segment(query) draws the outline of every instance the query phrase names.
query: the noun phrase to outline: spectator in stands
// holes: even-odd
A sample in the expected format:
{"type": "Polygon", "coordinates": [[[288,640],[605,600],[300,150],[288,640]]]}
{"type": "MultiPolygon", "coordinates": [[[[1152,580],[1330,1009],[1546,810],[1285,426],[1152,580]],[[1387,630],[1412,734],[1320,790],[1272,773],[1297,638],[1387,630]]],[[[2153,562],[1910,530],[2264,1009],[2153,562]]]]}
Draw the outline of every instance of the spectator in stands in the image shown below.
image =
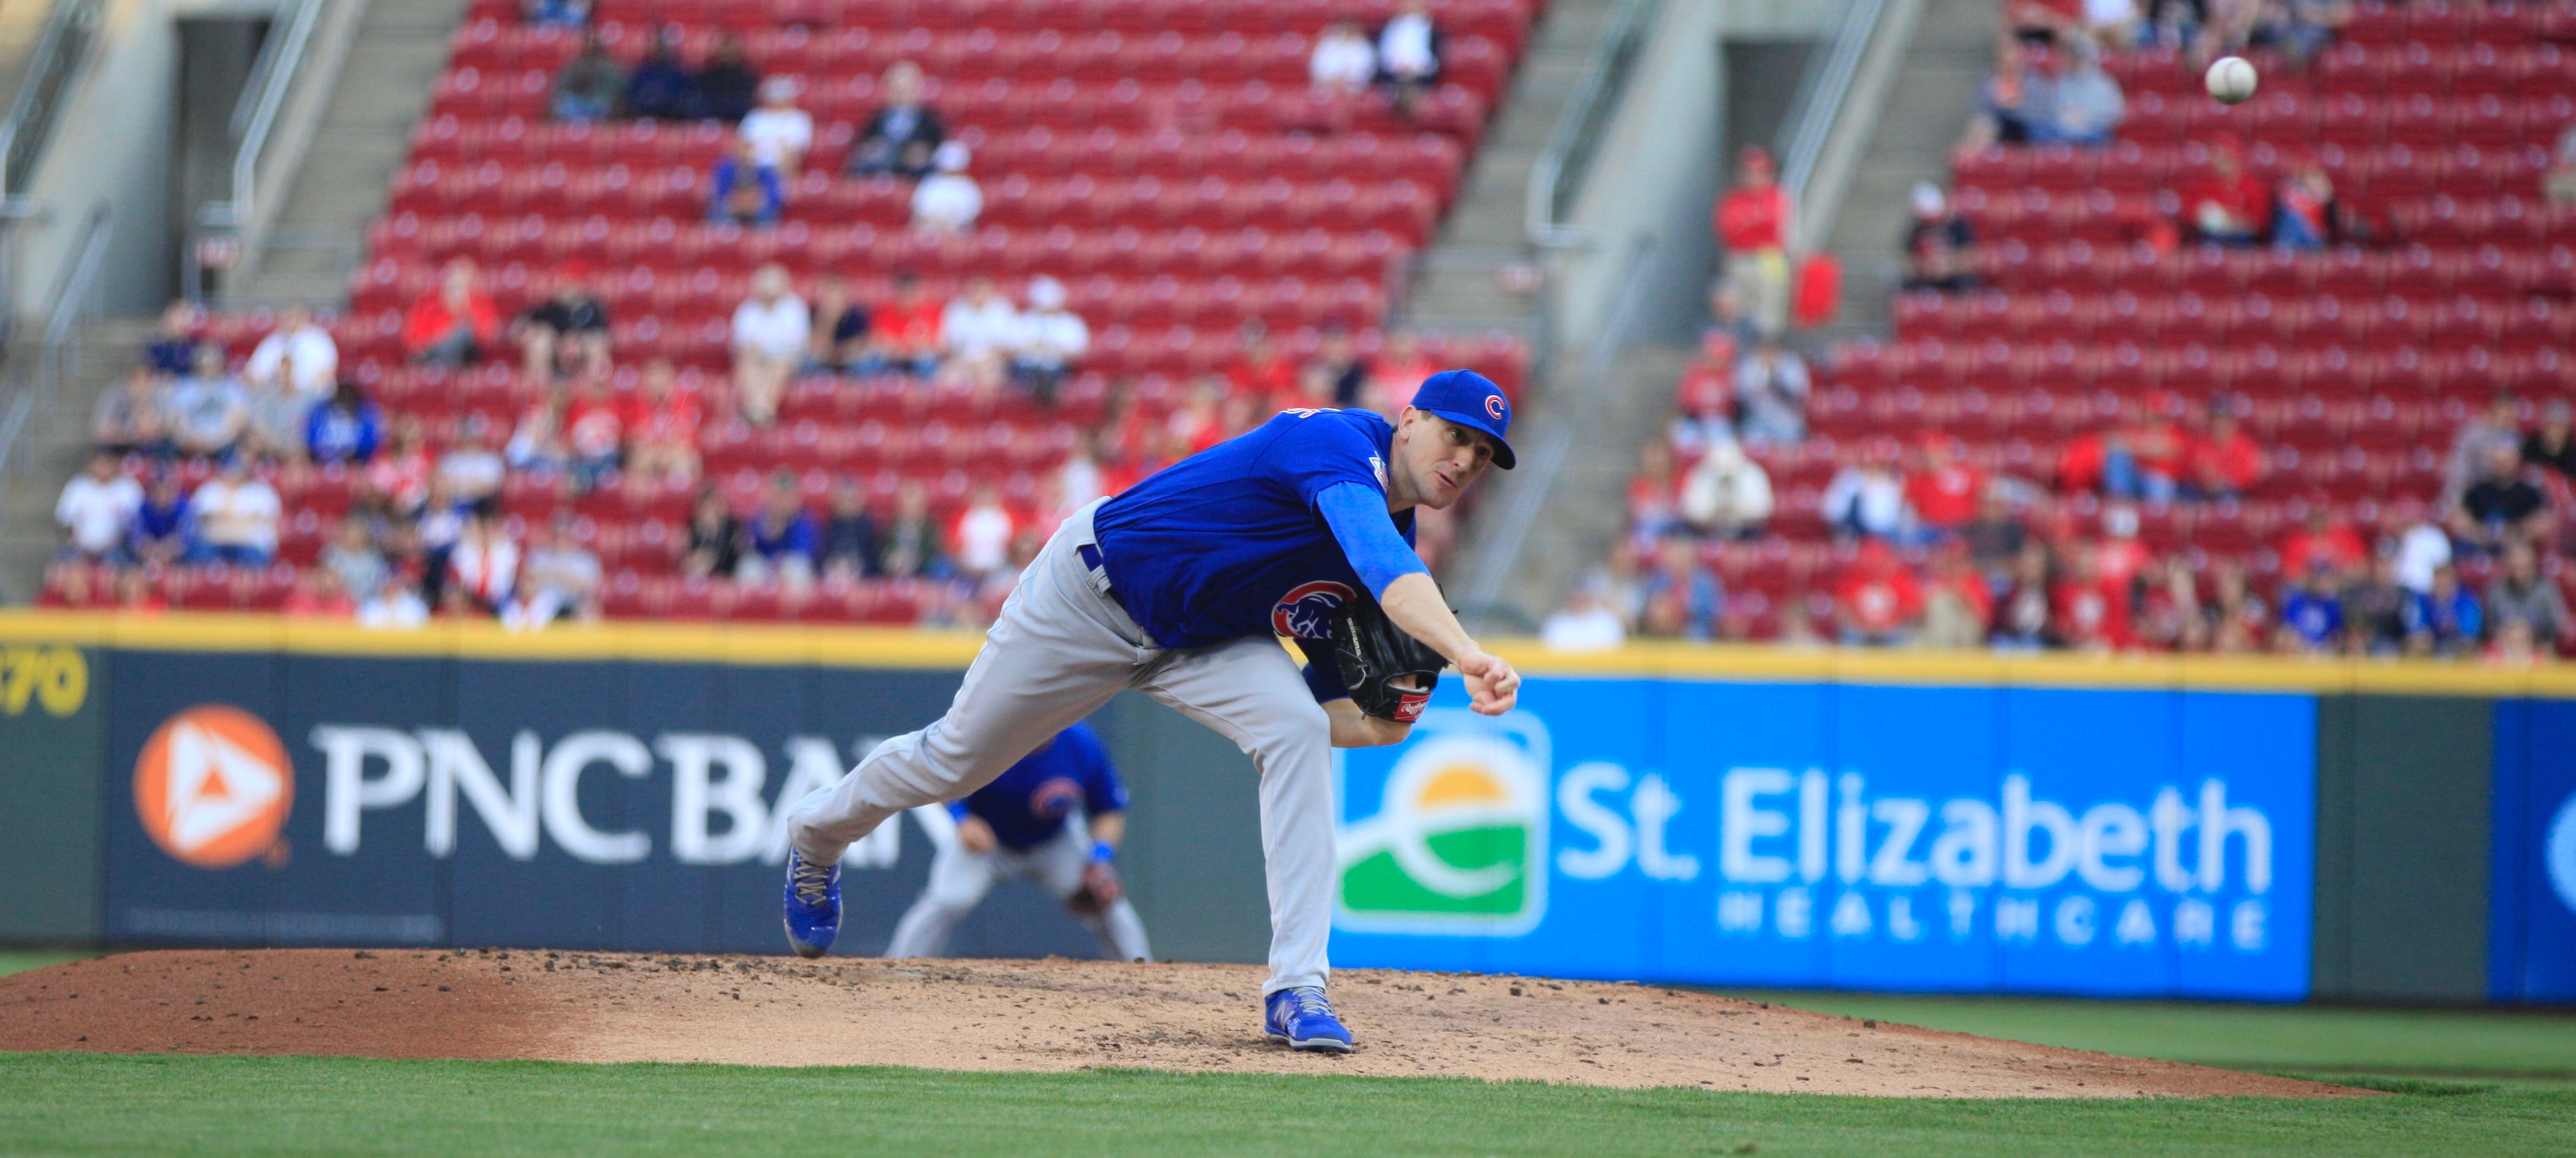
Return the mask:
{"type": "Polygon", "coordinates": [[[2386,555],[2375,556],[2365,567],[2354,570],[2339,594],[2345,624],[2341,650],[2352,655],[2395,655],[2403,648],[2407,631],[2405,623],[2406,593],[2395,583],[2393,559],[2386,555]]]}
{"type": "Polygon", "coordinates": [[[2179,493],[2188,448],[2186,437],[2176,419],[2182,409],[2180,401],[2164,394],[2147,399],[2143,407],[2129,407],[2130,418],[2105,441],[2101,473],[2101,491],[2114,498],[2160,504],[2171,502],[2179,493]]]}
{"type": "Polygon", "coordinates": [[[758,427],[774,423],[778,404],[788,382],[801,363],[810,339],[811,314],[805,302],[791,291],[787,269],[773,262],[753,271],[750,297],[739,305],[732,318],[733,381],[740,416],[758,427]]]}
{"type": "Polygon", "coordinates": [[[133,561],[148,566],[162,566],[179,562],[188,552],[193,528],[188,495],[173,471],[165,467],[155,471],[149,487],[131,522],[127,549],[133,561]]]}
{"type": "Polygon", "coordinates": [[[2029,538],[2028,528],[2017,512],[2008,491],[2001,484],[1989,483],[1978,496],[1978,512],[1976,518],[1960,530],[1959,536],[1966,546],[1974,563],[1998,589],[2005,585],[2029,538]]]}
{"type": "Polygon", "coordinates": [[[864,365],[870,322],[868,311],[852,297],[846,278],[828,273],[821,281],[813,307],[805,372],[857,373],[864,365]]]}
{"type": "Polygon", "coordinates": [[[2484,612],[2476,597],[2460,586],[2456,569],[2447,564],[2435,568],[2429,588],[2405,591],[2401,617],[2407,654],[2454,658],[2474,652],[2483,634],[2484,612]]]}
{"type": "Polygon", "coordinates": [[[1907,533],[1911,522],[1904,495],[1904,484],[1888,451],[1874,447],[1844,464],[1830,480],[1821,500],[1825,522],[1837,534],[1877,540],[1890,540],[1907,533]]]}
{"type": "Polygon", "coordinates": [[[402,334],[403,347],[413,361],[428,365],[454,367],[477,362],[497,338],[501,322],[491,298],[480,288],[478,267],[469,259],[459,257],[446,264],[437,287],[421,293],[406,313],[402,334]]]}
{"type": "Polygon", "coordinates": [[[666,26],[656,34],[652,43],[628,78],[622,101],[624,114],[628,117],[649,120],[684,120],[693,116],[696,103],[696,81],[680,58],[676,28],[666,26]]]}
{"type": "Polygon", "coordinates": [[[1977,284],[1969,264],[1975,246],[1973,230],[1965,218],[1953,211],[1941,189],[1929,182],[1916,182],[1911,191],[1912,219],[1906,234],[1907,266],[1902,285],[1905,289],[1957,292],[1973,288],[1977,284]]]}
{"type": "Polygon", "coordinates": [[[849,157],[848,168],[853,175],[892,174],[919,178],[930,171],[935,150],[946,141],[945,126],[938,114],[922,102],[922,71],[916,63],[905,59],[888,66],[880,83],[883,103],[865,125],[849,157]]]}
{"type": "Polygon", "coordinates": [[[1744,454],[1732,440],[1714,443],[1692,468],[1681,486],[1678,503],[1680,517],[1701,535],[1729,539],[1759,539],[1774,510],[1774,494],[1767,471],[1744,454]]]}
{"type": "Polygon", "coordinates": [[[1543,646],[1553,651],[1594,651],[1616,649],[1626,641],[1626,626],[1606,595],[1607,576],[1586,576],[1569,595],[1566,605],[1550,615],[1542,625],[1541,640],[1543,646]]]}
{"type": "Polygon", "coordinates": [[[586,33],[582,48],[558,75],[548,110],[556,121],[568,123],[595,123],[616,116],[629,85],[629,72],[623,63],[608,49],[596,29],[586,33]]]}
{"type": "Polygon", "coordinates": [[[393,575],[391,565],[373,542],[369,523],[365,516],[353,513],[343,518],[332,541],[324,547],[318,558],[320,568],[335,574],[342,589],[362,601],[373,597],[393,575]]]}
{"type": "Polygon", "coordinates": [[[1395,14],[1382,28],[1375,48],[1380,80],[1390,87],[1394,109],[1401,115],[1412,116],[1423,94],[1439,81],[1445,48],[1426,0],[1400,0],[1395,14]]]}
{"type": "Polygon", "coordinates": [[[1905,498],[1921,528],[1935,537],[1945,539],[1961,533],[1977,515],[1979,503],[1988,485],[1983,473],[1960,460],[1959,449],[1950,437],[1935,433],[1922,439],[1921,460],[1904,484],[1905,498]]]}
{"type": "Polygon", "coordinates": [[[311,568],[299,574],[279,608],[280,614],[289,618],[354,620],[359,607],[334,572],[323,568],[311,568]]]}
{"type": "Polygon", "coordinates": [[[950,539],[955,546],[953,562],[960,574],[969,579],[980,582],[1008,565],[1016,524],[994,488],[988,485],[977,488],[967,507],[960,515],[950,539]]]}
{"type": "Polygon", "coordinates": [[[304,458],[308,416],[315,408],[313,400],[291,389],[285,381],[273,377],[266,383],[246,390],[249,418],[243,443],[243,450],[266,461],[279,462],[298,461],[304,458]]]}
{"type": "Polygon", "coordinates": [[[2310,165],[2283,177],[2276,188],[2272,238],[2275,246],[2296,250],[2315,250],[2325,248],[2334,237],[2335,196],[2331,178],[2320,168],[2310,165]]]}
{"type": "Polygon", "coordinates": [[[791,186],[800,175],[803,158],[811,148],[814,135],[812,117],[795,104],[800,88],[794,77],[775,76],[760,83],[760,105],[743,118],[738,130],[742,138],[753,145],[753,161],[776,171],[791,186]]]}
{"type": "Polygon", "coordinates": [[[2328,574],[2340,573],[2361,566],[2369,556],[2368,546],[2354,528],[2340,519],[2330,507],[2320,504],[2310,507],[2304,526],[2284,539],[2279,552],[2282,573],[2286,576],[2305,576],[2314,565],[2322,565],[2328,574]]]}
{"type": "Polygon", "coordinates": [[[2223,245],[2253,245],[2268,235],[2272,226],[2271,193],[2259,179],[2244,171],[2242,158],[2236,146],[2224,140],[2211,149],[2208,175],[2186,187],[2182,197],[2184,227],[2202,240],[2223,245]]]}
{"type": "Polygon", "coordinates": [[[2082,37],[2062,37],[2053,56],[2054,75],[2047,79],[2047,115],[2030,117],[2033,143],[2059,142],[2095,146],[2108,144],[2126,114],[2125,99],[2118,85],[2100,66],[2098,48],[2082,37]]]}
{"type": "Polygon", "coordinates": [[[2576,480],[2576,429],[2571,429],[2571,419],[2576,417],[2568,401],[2554,398],[2543,408],[2541,424],[2523,439],[2521,453],[2524,462],[2554,471],[2565,479],[2576,480]]]}
{"type": "Polygon", "coordinates": [[[384,452],[369,463],[364,482],[368,501],[389,517],[405,520],[416,516],[425,500],[435,468],[423,423],[417,415],[404,417],[395,423],[391,442],[384,452]]]}
{"type": "Polygon", "coordinates": [[[504,459],[511,470],[539,474],[556,474],[567,469],[572,455],[565,434],[566,416],[571,403],[570,391],[559,384],[548,387],[543,396],[525,410],[504,449],[504,459]]]}
{"type": "Polygon", "coordinates": [[[894,275],[892,300],[875,311],[871,319],[869,353],[865,361],[866,373],[896,372],[926,379],[937,370],[942,336],[939,330],[944,316],[944,304],[929,295],[920,278],[909,271],[899,271],[894,275]]]}
{"type": "Polygon", "coordinates": [[[751,519],[742,524],[742,545],[734,576],[743,583],[760,584],[774,579],[793,592],[809,589],[816,575],[820,543],[816,523],[804,509],[795,475],[783,469],[774,476],[767,494],[751,519]]]}
{"type": "Polygon", "coordinates": [[[2276,637],[2276,649],[2323,653],[2333,650],[2343,633],[2344,611],[2333,581],[2334,569],[2326,559],[2311,559],[2305,569],[2295,572],[2284,569],[2291,578],[2285,583],[2282,599],[2281,622],[2276,637]]]}
{"type": "Polygon", "coordinates": [[[2024,543],[2010,565],[2007,579],[1996,602],[1989,642],[1999,650],[2031,651],[2054,646],[2059,642],[2053,619],[2055,604],[2050,555],[2045,544],[2032,539],[2024,543]]]}
{"type": "Polygon", "coordinates": [[[1648,442],[1642,450],[1638,469],[1632,474],[1627,491],[1629,532],[1641,552],[1650,549],[1654,542],[1682,530],[1679,510],[1680,484],[1676,474],[1673,451],[1660,443],[1648,442]]]}
{"type": "Polygon", "coordinates": [[[2570,123],[2560,133],[2553,152],[2551,165],[2544,176],[2544,185],[2547,198],[2554,207],[2563,208],[2576,205],[2576,123],[2570,123]]]}
{"type": "Polygon", "coordinates": [[[1775,336],[1765,336],[1738,366],[1736,381],[1740,437],[1749,446],[1796,444],[1804,438],[1806,429],[1806,409],[1811,389],[1810,373],[1801,355],[1784,347],[1775,336]]]}
{"type": "Polygon", "coordinates": [[[2252,46],[2276,48],[2294,68],[2303,68],[2336,39],[2342,28],[2350,22],[2354,11],[2350,0],[2269,0],[2260,6],[2249,41],[2252,46]]]}
{"type": "Polygon", "coordinates": [[[835,485],[829,515],[823,529],[821,555],[823,573],[829,579],[852,580],[874,576],[878,551],[878,529],[867,507],[865,493],[856,477],[844,476],[835,485]]]}
{"type": "Polygon", "coordinates": [[[2213,619],[2212,650],[2222,654],[2244,654],[2262,650],[2268,640],[2271,627],[2270,610],[2259,595],[2253,594],[2241,566],[2231,563],[2222,563],[2214,569],[2211,608],[2213,619]]]}
{"type": "Polygon", "coordinates": [[[520,548],[504,528],[496,502],[474,503],[457,540],[446,556],[446,582],[442,590],[442,606],[448,614],[475,614],[498,617],[508,607],[517,584],[521,560],[520,548]]]}
{"type": "Polygon", "coordinates": [[[2243,431],[2234,412],[2222,406],[2213,409],[2205,434],[2191,442],[2185,453],[2186,476],[2181,488],[2182,497],[2199,501],[2238,499],[2261,477],[2265,464],[2260,446],[2243,431]]]}
{"type": "Polygon", "coordinates": [[[990,365],[998,370],[1019,341],[1022,324],[1021,314],[990,277],[979,275],[967,278],[961,293],[947,302],[942,311],[940,326],[941,344],[950,359],[990,365]]]}
{"type": "Polygon", "coordinates": [[[1884,541],[1871,540],[1864,543],[1835,586],[1834,609],[1838,638],[1845,645],[1900,646],[1908,642],[1923,621],[1924,599],[1920,583],[1884,541]]]}
{"type": "Polygon", "coordinates": [[[387,547],[406,572],[418,574],[424,598],[433,604],[444,606],[444,594],[450,582],[449,557],[464,535],[474,505],[463,501],[448,481],[433,474],[428,493],[416,520],[405,529],[402,523],[388,528],[387,547]]]}
{"type": "Polygon", "coordinates": [[[1347,325],[1335,321],[1327,324],[1322,331],[1315,356],[1308,364],[1307,370],[1318,373],[1330,385],[1332,401],[1328,404],[1337,407],[1359,406],[1364,392],[1370,366],[1358,353],[1356,342],[1347,325]]]}
{"type": "Polygon", "coordinates": [[[2139,40],[2142,45],[2176,48],[2189,48],[2197,41],[2201,28],[2207,21],[2207,0],[2145,0],[2143,21],[2139,29],[2139,40]]]}
{"type": "Polygon", "coordinates": [[[1256,319],[1246,321],[1239,330],[1240,353],[1224,372],[1231,393],[1256,399],[1261,413],[1267,414],[1296,405],[1298,366],[1280,352],[1269,336],[1265,325],[1256,319]]]}
{"type": "Polygon", "coordinates": [[[1721,197],[1715,211],[1714,229],[1725,250],[1725,277],[1746,304],[1747,313],[1760,333],[1776,336],[1786,326],[1791,276],[1789,250],[1795,238],[1791,204],[1785,191],[1777,183],[1775,166],[1769,151],[1759,146],[1748,146],[1740,154],[1738,183],[1721,197]]]}
{"type": "Polygon", "coordinates": [[[1696,456],[1718,444],[1736,442],[1734,385],[1740,354],[1736,336],[1714,325],[1703,332],[1699,352],[1684,369],[1676,386],[1676,413],[1671,433],[1672,448],[1681,455],[1696,456]]]}
{"type": "Polygon", "coordinates": [[[676,369],[667,358],[657,358],[645,366],[639,387],[641,394],[628,438],[625,471],[631,480],[652,485],[679,487],[695,482],[702,464],[697,440],[704,419],[696,393],[678,389],[676,369]]]}
{"type": "Polygon", "coordinates": [[[589,374],[577,380],[563,418],[563,436],[568,455],[567,470],[575,494],[584,493],[605,484],[623,463],[632,422],[628,408],[614,395],[605,374],[589,374]]]}
{"type": "Polygon", "coordinates": [[[2146,649],[2170,652],[2205,651],[2208,641],[2208,625],[2199,603],[2194,572],[2187,560],[2179,556],[2152,562],[2140,573],[2138,608],[2133,620],[2134,643],[2146,649]]]}
{"type": "Polygon", "coordinates": [[[2519,454],[2523,439],[2519,417],[2520,401],[2509,392],[2500,391],[2492,396],[2485,412],[2461,423],[2455,432],[2445,470],[2443,503],[2456,503],[2463,492],[2487,471],[2497,449],[2511,447],[2519,454]]]}
{"type": "Polygon", "coordinates": [[[137,366],[120,382],[104,389],[94,407],[91,422],[91,440],[96,448],[121,453],[162,454],[168,452],[168,411],[163,384],[149,366],[137,366]]]}
{"type": "Polygon", "coordinates": [[[211,457],[229,454],[245,433],[252,418],[247,394],[239,380],[228,372],[222,347],[209,341],[198,346],[193,372],[177,381],[165,397],[169,410],[167,421],[173,444],[181,454],[196,457],[211,457]]]}
{"type": "Polygon", "coordinates": [[[685,536],[675,542],[681,572],[691,578],[728,578],[734,575],[741,556],[742,528],[722,492],[711,485],[701,489],[692,505],[685,536]]]}
{"type": "Polygon", "coordinates": [[[303,306],[289,306],[280,312],[277,326],[257,344],[244,367],[244,376],[248,384],[257,389],[283,379],[294,392],[316,402],[328,396],[337,381],[339,357],[336,343],[328,331],[315,322],[312,312],[303,306]]]}
{"type": "Polygon", "coordinates": [[[2402,589],[2419,593],[2431,590],[2436,570],[2452,563],[2453,550],[2449,535],[2434,521],[2420,519],[2397,531],[2394,537],[2395,579],[2402,589]]]}
{"type": "Polygon", "coordinates": [[[2127,49],[2138,40],[2142,22],[2139,0],[2084,0],[2081,13],[2081,23],[2084,34],[2095,42],[2108,48],[2127,49]]]}
{"type": "Polygon", "coordinates": [[[199,486],[189,502],[196,532],[191,554],[191,562],[219,562],[247,566],[265,565],[275,554],[283,510],[278,493],[267,481],[250,474],[248,456],[236,455],[225,459],[217,475],[199,486]]]}
{"type": "Polygon", "coordinates": [[[2077,543],[2070,554],[2071,564],[2055,585],[2050,616],[2061,646],[2074,650],[2096,652],[2120,650],[2131,642],[2131,601],[2127,585],[2102,574],[2100,550],[2092,543],[2077,543]]]}
{"type": "Polygon", "coordinates": [[[1423,350],[1420,338],[1411,332],[1398,331],[1387,336],[1378,356],[1371,361],[1364,390],[1364,401],[1368,407],[1393,421],[1424,380],[1439,372],[1441,367],[1423,350]]]}
{"type": "Polygon", "coordinates": [[[1310,85],[1320,95],[1351,95],[1366,91],[1374,81],[1377,73],[1376,49],[1358,23],[1343,19],[1328,25],[1318,37],[1309,62],[1310,85]]]}
{"type": "Polygon", "coordinates": [[[519,584],[521,599],[504,619],[517,628],[531,629],[563,619],[594,621],[600,617],[603,570],[598,555],[579,542],[574,533],[574,517],[570,511],[557,511],[542,536],[527,554],[519,584]]]}
{"type": "Polygon", "coordinates": [[[984,199],[980,187],[966,171],[972,157],[968,147],[960,141],[942,142],[933,155],[934,172],[917,183],[911,198],[911,226],[917,232],[942,235],[970,232],[983,209],[984,199]]]}
{"type": "Polygon", "coordinates": [[[740,122],[750,113],[758,96],[762,78],[748,61],[743,42],[738,34],[728,31],[720,34],[695,80],[695,116],[729,122],[740,122]]]}
{"type": "Polygon", "coordinates": [[[506,479],[507,465],[501,450],[506,441],[497,428],[486,423],[477,415],[469,415],[459,434],[438,458],[435,478],[446,485],[456,502],[472,505],[497,494],[506,479]]]}
{"type": "Polygon", "coordinates": [[[1703,334],[1723,333],[1732,339],[1738,351],[1748,350],[1759,340],[1761,331],[1746,311],[1742,290],[1730,280],[1722,276],[1712,280],[1708,293],[1709,319],[1703,327],[1703,334]]]}
{"type": "Polygon", "coordinates": [[[1724,592],[1716,576],[1700,562],[1694,543],[1684,535],[1667,536],[1656,546],[1656,568],[1641,578],[1638,588],[1640,633],[1648,636],[1706,641],[1715,637],[1724,602],[1724,592]]]}
{"type": "Polygon", "coordinates": [[[745,226],[767,226],[776,224],[783,209],[786,186],[777,167],[758,161],[756,145],[748,137],[737,136],[711,173],[708,220],[745,226]]]}
{"type": "Polygon", "coordinates": [[[84,473],[75,476],[61,489],[53,516],[63,535],[59,558],[91,562],[125,562],[129,533],[145,498],[141,485],[118,470],[118,456],[101,450],[93,453],[84,473]]]}
{"type": "Polygon", "coordinates": [[[894,516],[881,538],[876,573],[891,578],[945,578],[950,571],[942,536],[930,512],[927,489],[917,480],[907,480],[897,492],[894,516]]]}
{"type": "Polygon", "coordinates": [[[380,588],[374,597],[360,600],[356,620],[360,627],[375,630],[410,630],[426,626],[429,611],[418,584],[407,576],[398,576],[380,588]]]}
{"type": "Polygon", "coordinates": [[[2524,476],[2518,448],[2491,448],[2485,476],[2466,490],[2452,513],[2450,530],[2455,541],[2467,550],[2494,553],[2510,544],[2544,537],[2552,519],[2545,492],[2524,476]]]}
{"type": "Polygon", "coordinates": [[[606,373],[610,367],[610,314],[593,284],[593,271],[587,262],[573,259],[558,268],[550,295],[518,317],[512,325],[522,346],[524,370],[532,380],[540,382],[567,375],[606,373]]]}
{"type": "Polygon", "coordinates": [[[1028,290],[1028,309],[1021,317],[1017,340],[1010,355],[1011,376],[1043,403],[1051,404],[1059,383],[1070,374],[1090,347],[1090,330],[1083,319],[1068,309],[1065,286],[1051,277],[1040,276],[1031,280],[1028,290]]]}
{"type": "Polygon", "coordinates": [[[198,307],[184,300],[176,300],[166,307],[153,336],[145,347],[145,363],[156,374],[167,377],[180,377],[193,373],[199,337],[204,325],[204,314],[198,307]]]}
{"type": "Polygon", "coordinates": [[[521,0],[520,6],[525,20],[530,26],[582,27],[589,21],[592,5],[591,0],[521,0]]]}
{"type": "Polygon", "coordinates": [[[1982,575],[1976,570],[1965,548],[1954,542],[1940,549],[1933,558],[1930,574],[1925,584],[1923,627],[1917,642],[1925,647],[1952,650],[1972,649],[1983,645],[1993,614],[1993,595],[1982,575]]]}

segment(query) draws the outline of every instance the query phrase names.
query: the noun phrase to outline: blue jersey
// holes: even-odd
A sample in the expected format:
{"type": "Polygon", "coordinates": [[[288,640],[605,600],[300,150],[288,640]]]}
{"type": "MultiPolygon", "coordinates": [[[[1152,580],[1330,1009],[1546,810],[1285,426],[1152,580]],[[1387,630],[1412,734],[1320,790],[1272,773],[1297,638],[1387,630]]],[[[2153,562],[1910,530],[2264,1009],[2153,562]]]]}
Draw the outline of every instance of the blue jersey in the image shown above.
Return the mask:
{"type": "Polygon", "coordinates": [[[988,823],[1002,846],[1020,852],[1049,841],[1063,829],[1077,801],[1089,817],[1126,810],[1129,799],[1095,732],[1086,724],[1076,723],[1013,765],[994,781],[950,806],[953,816],[975,815],[988,823]]]}
{"type": "MultiPolygon", "coordinates": [[[[1169,648],[1198,647],[1266,633],[1311,640],[1328,638],[1331,612],[1366,588],[1316,504],[1318,494],[1342,483],[1358,483],[1384,496],[1393,426],[1373,412],[1299,409],[1283,412],[1257,428],[1176,463],[1107,502],[1094,515],[1094,527],[1114,597],[1158,644],[1169,648]]],[[[1414,515],[1410,509],[1390,516],[1406,545],[1414,541],[1414,515]]]]}

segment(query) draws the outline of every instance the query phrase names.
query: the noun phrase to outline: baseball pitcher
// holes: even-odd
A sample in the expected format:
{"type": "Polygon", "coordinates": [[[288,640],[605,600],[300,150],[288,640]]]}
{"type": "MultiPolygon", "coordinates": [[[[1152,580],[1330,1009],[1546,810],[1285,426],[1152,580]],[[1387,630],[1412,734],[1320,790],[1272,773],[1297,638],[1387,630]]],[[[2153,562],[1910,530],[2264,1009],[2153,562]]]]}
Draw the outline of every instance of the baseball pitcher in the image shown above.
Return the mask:
{"type": "Polygon", "coordinates": [[[884,742],[836,785],[807,795],[793,814],[783,919],[792,947],[810,957],[828,951],[841,917],[838,865],[845,848],[906,808],[966,796],[1124,689],[1142,690],[1232,740],[1256,762],[1272,935],[1265,995],[1265,1034],[1296,1049],[1348,1052],[1352,1039],[1325,997],[1335,861],[1329,748],[1386,745],[1403,740],[1444,660],[1461,671],[1475,712],[1499,716],[1515,706],[1519,675],[1463,631],[1412,546],[1416,507],[1448,508],[1491,466],[1512,467],[1508,400],[1489,379],[1455,369],[1428,377],[1394,424],[1362,410],[1294,409],[1071,515],[1020,577],[945,715],[922,730],[884,742]],[[1293,636],[1310,659],[1303,672],[1274,637],[1293,636]]]}
{"type": "Polygon", "coordinates": [[[1110,959],[1150,960],[1151,952],[1142,922],[1126,898],[1113,861],[1124,832],[1128,796],[1095,732],[1079,722],[1028,754],[990,783],[948,806],[956,822],[956,840],[942,845],[934,857],[925,889],[897,926],[885,955],[890,958],[943,956],[953,928],[980,903],[998,879],[1032,878],[1092,928],[1110,959]]]}

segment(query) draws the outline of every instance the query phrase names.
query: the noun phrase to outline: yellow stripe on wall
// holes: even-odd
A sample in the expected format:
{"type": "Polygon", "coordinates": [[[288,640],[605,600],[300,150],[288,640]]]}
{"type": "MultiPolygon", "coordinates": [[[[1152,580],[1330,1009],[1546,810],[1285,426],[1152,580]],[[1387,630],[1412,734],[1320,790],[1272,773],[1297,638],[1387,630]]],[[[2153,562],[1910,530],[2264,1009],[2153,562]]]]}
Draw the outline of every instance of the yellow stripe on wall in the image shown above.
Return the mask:
{"type": "MultiPolygon", "coordinates": [[[[2576,698],[2576,664],[2555,664],[2518,670],[2440,661],[2148,655],[2007,654],[1645,642],[1603,652],[1553,652],[1528,639],[1495,639],[1488,645],[1532,676],[1920,685],[2139,688],[2576,698]]],[[[77,645],[145,650],[262,651],[330,655],[518,660],[647,660],[961,671],[974,658],[982,637],[972,632],[809,625],[619,623],[553,626],[537,632],[511,632],[490,621],[439,622],[415,631],[374,631],[346,623],[233,613],[117,614],[0,609],[0,643],[77,645]]]]}

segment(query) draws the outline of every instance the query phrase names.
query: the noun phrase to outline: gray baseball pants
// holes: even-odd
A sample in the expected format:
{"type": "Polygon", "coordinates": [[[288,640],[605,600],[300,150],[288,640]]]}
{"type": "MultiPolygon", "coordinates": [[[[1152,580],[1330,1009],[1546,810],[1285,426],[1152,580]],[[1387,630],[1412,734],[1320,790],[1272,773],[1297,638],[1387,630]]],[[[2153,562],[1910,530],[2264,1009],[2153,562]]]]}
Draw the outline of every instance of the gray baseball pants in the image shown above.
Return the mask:
{"type": "MultiPolygon", "coordinates": [[[[899,922],[884,956],[889,958],[942,957],[955,926],[981,902],[998,879],[1031,878],[1060,902],[1079,891],[1090,862],[1091,841],[1084,827],[1069,823],[1050,839],[1023,851],[1000,847],[980,854],[953,842],[943,842],[934,857],[925,890],[899,922]]],[[[1107,958],[1123,961],[1152,959],[1144,925],[1124,896],[1103,911],[1081,917],[1099,940],[1107,958]]]]}
{"type": "Polygon", "coordinates": [[[1159,649],[1106,590],[1107,577],[1084,566],[1078,548],[1093,543],[1094,502],[1068,518],[1026,570],[1003,607],[946,714],[922,730],[887,740],[833,787],[807,796],[790,821],[791,839],[808,860],[834,864],[848,846],[909,807],[958,799],[987,784],[1040,744],[1128,688],[1142,691],[1225,736],[1254,759],[1259,774],[1262,839],[1273,933],[1265,991],[1326,984],[1335,864],[1328,722],[1286,650],[1267,635],[1190,649],[1159,649]]]}

